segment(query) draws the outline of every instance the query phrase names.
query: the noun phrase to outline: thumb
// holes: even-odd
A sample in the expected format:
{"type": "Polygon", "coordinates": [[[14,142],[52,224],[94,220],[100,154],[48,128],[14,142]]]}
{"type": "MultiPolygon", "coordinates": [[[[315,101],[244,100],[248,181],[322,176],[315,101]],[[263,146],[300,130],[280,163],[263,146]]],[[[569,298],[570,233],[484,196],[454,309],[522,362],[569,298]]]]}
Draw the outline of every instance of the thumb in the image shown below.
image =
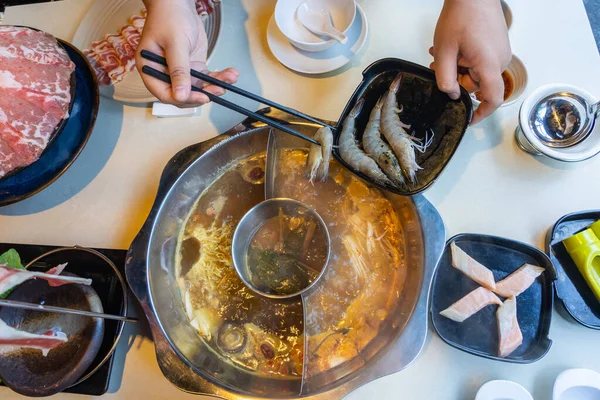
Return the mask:
{"type": "Polygon", "coordinates": [[[165,53],[167,60],[169,73],[172,81],[172,90],[173,98],[179,102],[185,102],[189,97],[191,90],[190,61],[190,51],[186,40],[173,40],[165,48],[165,53]]]}
{"type": "Polygon", "coordinates": [[[458,82],[457,73],[458,51],[458,46],[453,43],[446,43],[435,47],[435,53],[434,57],[436,70],[435,68],[437,84],[440,90],[446,93],[454,100],[458,99],[460,96],[460,87],[458,82]]]}

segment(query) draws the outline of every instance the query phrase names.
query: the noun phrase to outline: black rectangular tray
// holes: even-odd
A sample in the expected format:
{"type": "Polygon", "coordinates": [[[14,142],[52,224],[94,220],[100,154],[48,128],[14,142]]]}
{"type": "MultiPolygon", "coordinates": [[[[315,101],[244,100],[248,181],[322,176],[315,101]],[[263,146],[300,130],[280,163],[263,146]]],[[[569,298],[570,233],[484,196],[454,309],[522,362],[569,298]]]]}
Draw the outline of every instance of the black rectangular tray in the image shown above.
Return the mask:
{"type": "Polygon", "coordinates": [[[497,237],[475,234],[460,234],[448,240],[433,280],[430,311],[434,329],[443,340],[450,345],[463,351],[483,357],[500,361],[525,364],[539,361],[549,350],[552,343],[548,336],[551,323],[553,304],[553,282],[557,277],[552,263],[544,253],[536,248],[520,242],[497,237]],[[517,297],[517,317],[524,341],[513,353],[506,357],[498,357],[498,338],[496,316],[497,306],[487,306],[460,324],[439,314],[445,309],[480,285],[472,280],[452,266],[450,245],[454,242],[469,255],[492,271],[496,281],[503,279],[526,263],[544,267],[545,271],[528,289],[517,297]]]}
{"type": "MultiPolygon", "coordinates": [[[[101,299],[105,313],[117,315],[122,314],[124,303],[120,284],[114,273],[93,278],[93,287],[101,299]]],[[[108,390],[114,358],[114,352],[109,360],[93,375],[83,382],[64,391],[70,393],[98,396],[105,394],[108,390]]],[[[61,247],[58,246],[29,245],[21,244],[0,243],[0,254],[13,248],[20,254],[23,265],[47,252],[61,247]]],[[[118,322],[106,320],[104,338],[97,356],[86,374],[98,365],[112,347],[117,335],[118,322]]],[[[126,254],[126,250],[95,249],[110,259],[124,276],[124,269],[126,254]]],[[[86,258],[86,269],[93,270],[95,262],[102,265],[102,272],[108,267],[100,258],[86,258]]],[[[51,256],[53,261],[62,255],[58,254],[51,256]]],[[[72,270],[76,273],[76,268],[82,266],[75,266],[72,270]]],[[[68,257],[73,261],[74,256],[68,257]]]]}
{"type": "Polygon", "coordinates": [[[555,293],[566,311],[574,320],[589,328],[600,330],[600,304],[587,284],[562,243],[563,240],[575,234],[600,219],[600,209],[569,214],[563,217],[549,230],[546,240],[548,254],[556,269],[557,277],[555,284],[555,293]]]}

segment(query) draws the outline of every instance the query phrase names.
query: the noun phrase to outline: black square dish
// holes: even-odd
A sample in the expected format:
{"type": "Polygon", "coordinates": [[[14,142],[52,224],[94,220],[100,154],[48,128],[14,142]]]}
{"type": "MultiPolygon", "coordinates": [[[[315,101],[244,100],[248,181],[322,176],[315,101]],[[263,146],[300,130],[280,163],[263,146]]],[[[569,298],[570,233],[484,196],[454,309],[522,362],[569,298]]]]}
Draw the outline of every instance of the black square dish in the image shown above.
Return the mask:
{"type": "Polygon", "coordinates": [[[400,116],[402,122],[411,125],[410,134],[419,139],[425,139],[426,135],[433,131],[434,135],[432,143],[424,153],[416,152],[416,161],[422,168],[417,174],[417,183],[404,189],[380,185],[365,175],[353,169],[342,159],[338,148],[334,146],[333,155],[340,163],[371,184],[400,195],[415,195],[429,188],[440,175],[454,154],[472,119],[473,109],[471,99],[467,91],[461,87],[461,97],[455,101],[450,99],[448,95],[437,88],[434,70],[403,60],[390,58],[376,61],[363,72],[363,80],[344,110],[336,126],[334,145],[338,145],[339,136],[344,121],[352,109],[361,98],[365,103],[356,123],[356,139],[360,141],[372,109],[382,95],[386,93],[395,77],[401,72],[404,74],[397,99],[403,110],[400,116]]]}
{"type": "MultiPolygon", "coordinates": [[[[64,261],[69,261],[69,270],[82,276],[93,278],[92,286],[101,299],[105,313],[119,315],[123,314],[124,301],[120,284],[118,279],[111,267],[98,257],[93,257],[86,253],[74,249],[68,251],[56,253],[48,256],[31,266],[31,270],[44,271],[64,261]]],[[[98,396],[105,394],[108,389],[114,357],[114,352],[111,357],[92,375],[84,381],[65,390],[64,392],[98,396]]],[[[105,320],[104,338],[96,357],[86,372],[84,376],[94,369],[108,354],[117,338],[119,323],[114,321],[105,320]]],[[[13,248],[18,252],[22,260],[23,265],[43,254],[59,248],[54,246],[31,245],[0,243],[0,254],[13,248]]],[[[96,249],[112,261],[124,277],[126,250],[96,249]]]]}
{"type": "Polygon", "coordinates": [[[555,289],[556,295],[566,310],[576,321],[589,328],[600,330],[600,304],[589,287],[562,243],[563,240],[579,232],[600,219],[600,210],[572,213],[561,218],[547,234],[547,244],[548,254],[556,269],[557,279],[555,283],[555,289]]]}
{"type": "Polygon", "coordinates": [[[550,349],[552,342],[548,337],[552,314],[553,302],[553,283],[556,274],[553,265],[546,255],[536,248],[520,242],[497,237],[474,234],[460,234],[450,239],[447,243],[434,277],[431,293],[431,315],[434,329],[445,342],[454,347],[479,356],[500,361],[525,364],[534,362],[542,358],[550,349]],[[470,256],[492,271],[496,282],[503,279],[526,263],[542,267],[546,270],[529,288],[517,297],[517,318],[523,337],[523,342],[513,353],[503,358],[498,356],[498,329],[496,317],[497,306],[491,304],[461,323],[448,319],[439,313],[461,298],[480,286],[461,272],[452,266],[450,246],[453,242],[470,256]]]}

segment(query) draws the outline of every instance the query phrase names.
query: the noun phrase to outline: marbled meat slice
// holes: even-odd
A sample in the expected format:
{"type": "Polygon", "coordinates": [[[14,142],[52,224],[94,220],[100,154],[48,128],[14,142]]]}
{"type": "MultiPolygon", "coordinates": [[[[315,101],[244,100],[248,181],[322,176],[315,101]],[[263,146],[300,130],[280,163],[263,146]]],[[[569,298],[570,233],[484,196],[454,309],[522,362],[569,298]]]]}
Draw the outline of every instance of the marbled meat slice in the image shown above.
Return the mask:
{"type": "Polygon", "coordinates": [[[545,270],[544,268],[525,263],[523,266],[501,281],[497,282],[494,292],[504,297],[518,296],[531,286],[533,283],[545,270]]]}
{"type": "Polygon", "coordinates": [[[487,268],[472,258],[454,243],[451,244],[452,260],[452,266],[460,271],[476,282],[488,289],[493,290],[495,289],[495,282],[492,271],[487,268]]]}
{"type": "Polygon", "coordinates": [[[479,287],[463,297],[446,309],[440,312],[440,314],[448,318],[457,322],[462,322],[488,305],[497,304],[499,305],[503,303],[496,295],[487,289],[482,287],[479,287]]]}
{"type": "Polygon", "coordinates": [[[100,57],[95,51],[91,50],[83,50],[83,51],[95,72],[99,85],[103,86],[110,85],[111,81],[110,77],[108,75],[104,69],[99,62],[100,57]]]}
{"type": "Polygon", "coordinates": [[[0,179],[9,172],[21,167],[29,165],[32,161],[27,159],[26,155],[21,154],[14,149],[11,143],[18,142],[20,137],[20,133],[15,132],[13,128],[0,121],[0,179]]]}
{"type": "MultiPolygon", "coordinates": [[[[125,25],[121,30],[121,35],[127,42],[130,45],[134,52],[134,58],[135,56],[135,52],[139,45],[141,38],[140,34],[134,26],[130,25],[125,25]]],[[[135,59],[134,64],[135,66],[135,59]]]]}
{"type": "Polygon", "coordinates": [[[214,10],[213,5],[211,0],[195,0],[197,13],[201,16],[205,16],[211,14],[214,10]]]}
{"type": "Polygon", "coordinates": [[[143,8],[145,9],[142,9],[141,13],[143,17],[144,18],[146,19],[148,14],[147,11],[147,9],[143,8]]]}
{"type": "MultiPolygon", "coordinates": [[[[72,63],[65,51],[57,42],[55,38],[46,33],[24,28],[14,27],[6,27],[0,26],[0,59],[12,58],[15,59],[26,59],[35,62],[36,64],[51,65],[60,65],[70,68],[72,63]]],[[[3,64],[4,60],[0,60],[0,64],[3,64]]]]}
{"type": "Polygon", "coordinates": [[[130,72],[135,66],[135,50],[121,34],[110,34],[106,36],[106,40],[116,51],[120,59],[121,65],[124,67],[126,72],[130,72]]]}
{"type": "Polygon", "coordinates": [[[143,30],[145,23],[145,18],[141,16],[136,15],[131,17],[130,16],[129,24],[135,28],[141,36],[142,32],[143,34],[143,30]]]}
{"type": "Polygon", "coordinates": [[[30,279],[42,279],[47,281],[50,286],[60,286],[70,284],[76,284],[91,285],[92,281],[91,279],[87,279],[69,276],[60,276],[67,264],[65,263],[51,269],[45,273],[35,272],[21,269],[11,268],[0,264],[0,294],[6,292],[30,279]]]}
{"type": "Polygon", "coordinates": [[[68,341],[67,335],[62,332],[58,332],[50,329],[42,334],[35,334],[15,329],[0,319],[0,354],[7,353],[18,350],[22,348],[40,349],[45,357],[50,350],[68,341]]]}
{"type": "Polygon", "coordinates": [[[500,357],[505,357],[509,355],[517,349],[522,344],[523,338],[517,319],[516,297],[512,296],[505,301],[498,309],[496,313],[498,326],[499,338],[499,351],[498,353],[500,357]]]}
{"type": "Polygon", "coordinates": [[[106,71],[113,84],[121,81],[125,73],[126,73],[125,68],[121,63],[119,55],[113,46],[111,46],[106,40],[103,40],[92,43],[92,49],[98,56],[98,62],[102,68],[106,71]]]}
{"type": "Polygon", "coordinates": [[[47,65],[41,65],[24,59],[4,59],[0,65],[0,88],[5,90],[5,94],[27,100],[47,112],[52,112],[62,119],[68,116],[68,111],[71,100],[71,75],[75,69],[53,64],[47,65]]]}

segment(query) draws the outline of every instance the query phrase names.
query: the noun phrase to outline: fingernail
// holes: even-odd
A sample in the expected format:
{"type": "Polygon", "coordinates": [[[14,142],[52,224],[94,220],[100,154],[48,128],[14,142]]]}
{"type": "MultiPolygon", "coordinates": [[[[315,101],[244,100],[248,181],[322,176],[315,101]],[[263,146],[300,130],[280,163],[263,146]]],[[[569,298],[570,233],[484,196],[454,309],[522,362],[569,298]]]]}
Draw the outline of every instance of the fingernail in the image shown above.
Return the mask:
{"type": "Polygon", "coordinates": [[[179,86],[175,88],[175,99],[179,101],[185,101],[186,99],[186,92],[185,94],[186,88],[182,86],[179,86]]]}
{"type": "Polygon", "coordinates": [[[451,99],[454,100],[458,100],[460,96],[458,93],[451,93],[450,96],[451,99]]]}

